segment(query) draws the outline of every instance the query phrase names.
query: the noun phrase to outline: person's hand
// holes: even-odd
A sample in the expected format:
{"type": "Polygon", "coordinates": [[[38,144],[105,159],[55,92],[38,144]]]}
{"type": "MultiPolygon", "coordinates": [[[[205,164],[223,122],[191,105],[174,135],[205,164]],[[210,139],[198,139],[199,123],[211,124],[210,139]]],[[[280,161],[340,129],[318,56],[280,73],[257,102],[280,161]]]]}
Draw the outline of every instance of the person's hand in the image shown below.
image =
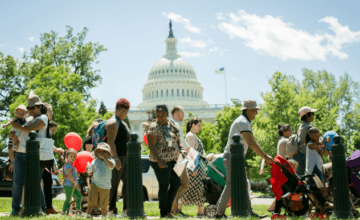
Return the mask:
{"type": "Polygon", "coordinates": [[[195,176],[194,177],[198,174],[198,170],[197,170],[191,174],[193,175],[191,176],[195,176]]]}
{"type": "Polygon", "coordinates": [[[104,154],[102,153],[97,156],[101,159],[104,159],[104,154]]]}
{"type": "Polygon", "coordinates": [[[158,165],[161,169],[166,168],[168,167],[165,162],[166,161],[160,160],[158,161],[158,165]]]}
{"type": "Polygon", "coordinates": [[[13,164],[10,164],[8,170],[11,172],[13,172],[13,164]]]}
{"type": "Polygon", "coordinates": [[[270,166],[274,163],[274,161],[272,157],[268,155],[267,155],[263,158],[265,159],[265,163],[270,166]]]}
{"type": "Polygon", "coordinates": [[[61,148],[55,148],[58,150],[56,151],[62,154],[64,153],[64,150],[61,148]]]}
{"type": "Polygon", "coordinates": [[[326,138],[326,142],[324,143],[329,144],[327,143],[331,142],[331,139],[332,138],[328,137],[326,138]]]}
{"type": "Polygon", "coordinates": [[[116,164],[115,167],[117,170],[120,170],[122,166],[121,163],[120,159],[118,158],[116,158],[115,161],[116,164]]]}

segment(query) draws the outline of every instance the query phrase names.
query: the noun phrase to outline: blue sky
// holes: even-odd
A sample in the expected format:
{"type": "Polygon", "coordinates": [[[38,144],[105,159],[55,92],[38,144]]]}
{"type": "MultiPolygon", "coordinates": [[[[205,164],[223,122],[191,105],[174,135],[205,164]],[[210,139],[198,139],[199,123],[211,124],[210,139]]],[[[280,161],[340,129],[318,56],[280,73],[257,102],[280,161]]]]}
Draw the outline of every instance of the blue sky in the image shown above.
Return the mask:
{"type": "Polygon", "coordinates": [[[182,57],[192,65],[200,82],[204,88],[203,99],[211,104],[225,104],[224,76],[214,74],[215,68],[226,67],[228,103],[232,97],[242,100],[253,99],[262,102],[260,93],[269,90],[268,79],[277,70],[284,73],[294,75],[301,80],[301,69],[326,70],[334,74],[338,77],[346,72],[356,81],[360,81],[360,1],[208,1],[202,0],[192,1],[68,1],[0,1],[0,52],[20,59],[24,51],[29,52],[31,47],[39,43],[40,33],[55,31],[61,36],[65,35],[67,25],[72,26],[75,32],[79,32],[85,27],[90,28],[86,40],[102,44],[109,50],[100,54],[95,68],[101,70],[102,84],[91,90],[92,98],[104,101],[106,106],[111,109],[118,98],[124,97],[130,100],[132,107],[142,102],[142,89],[147,80],[150,69],[165,53],[165,40],[168,35],[168,23],[172,18],[174,34],[178,41],[177,48],[182,57]]]}

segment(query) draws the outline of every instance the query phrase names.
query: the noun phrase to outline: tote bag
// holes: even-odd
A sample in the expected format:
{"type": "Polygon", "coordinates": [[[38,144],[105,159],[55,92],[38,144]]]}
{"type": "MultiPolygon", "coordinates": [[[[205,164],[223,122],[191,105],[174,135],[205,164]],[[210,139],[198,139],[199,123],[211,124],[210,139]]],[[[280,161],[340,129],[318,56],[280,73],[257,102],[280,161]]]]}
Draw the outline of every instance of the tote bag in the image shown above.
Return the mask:
{"type": "Polygon", "coordinates": [[[39,151],[40,155],[40,161],[53,160],[54,158],[53,148],[54,144],[54,140],[50,138],[37,138],[36,140],[40,142],[40,147],[39,151]]]}

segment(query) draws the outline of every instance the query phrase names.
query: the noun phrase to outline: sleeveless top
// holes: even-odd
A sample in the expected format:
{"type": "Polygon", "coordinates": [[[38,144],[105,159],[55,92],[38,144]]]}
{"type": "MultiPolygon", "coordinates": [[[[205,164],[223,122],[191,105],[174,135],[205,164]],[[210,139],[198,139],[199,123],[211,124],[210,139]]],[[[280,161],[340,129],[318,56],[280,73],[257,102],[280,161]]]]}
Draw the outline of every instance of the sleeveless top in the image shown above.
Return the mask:
{"type": "MultiPolygon", "coordinates": [[[[119,125],[117,134],[114,142],[116,147],[117,154],[119,157],[122,156],[127,156],[127,142],[131,141],[130,140],[130,130],[126,124],[125,122],[120,122],[120,125],[119,125]]],[[[106,137],[105,142],[107,142],[107,138],[106,137]]]]}

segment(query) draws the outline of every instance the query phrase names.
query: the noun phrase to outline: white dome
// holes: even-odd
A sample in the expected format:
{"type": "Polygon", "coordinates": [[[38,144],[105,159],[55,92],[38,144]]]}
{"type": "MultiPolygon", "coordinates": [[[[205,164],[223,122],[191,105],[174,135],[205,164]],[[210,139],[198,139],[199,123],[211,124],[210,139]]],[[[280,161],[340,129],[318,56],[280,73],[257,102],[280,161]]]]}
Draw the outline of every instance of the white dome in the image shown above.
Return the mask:
{"type": "Polygon", "coordinates": [[[167,104],[171,108],[176,105],[179,105],[185,108],[189,108],[193,109],[210,107],[208,103],[202,100],[203,88],[198,81],[194,70],[190,64],[181,58],[181,56],[177,54],[176,45],[177,41],[173,35],[170,24],[170,32],[169,36],[166,40],[166,53],[161,60],[158,61],[151,69],[148,78],[148,80],[142,91],[143,95],[143,102],[136,107],[139,109],[153,109],[158,104],[167,104]]]}

